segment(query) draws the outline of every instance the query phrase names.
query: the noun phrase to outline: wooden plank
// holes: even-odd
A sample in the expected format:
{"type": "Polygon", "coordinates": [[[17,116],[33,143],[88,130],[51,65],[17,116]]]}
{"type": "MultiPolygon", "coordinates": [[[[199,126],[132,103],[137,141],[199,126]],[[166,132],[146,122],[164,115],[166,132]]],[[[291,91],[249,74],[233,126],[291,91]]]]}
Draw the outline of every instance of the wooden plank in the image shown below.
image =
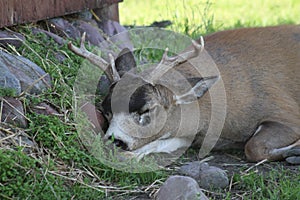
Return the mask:
{"type": "MultiPolygon", "coordinates": [[[[65,15],[82,11],[89,9],[98,9],[106,7],[109,9],[110,5],[116,4],[124,0],[0,0],[0,27],[8,26],[25,23],[32,22],[65,15]]],[[[118,20],[118,12],[114,11],[112,15],[113,20],[118,20]]]]}

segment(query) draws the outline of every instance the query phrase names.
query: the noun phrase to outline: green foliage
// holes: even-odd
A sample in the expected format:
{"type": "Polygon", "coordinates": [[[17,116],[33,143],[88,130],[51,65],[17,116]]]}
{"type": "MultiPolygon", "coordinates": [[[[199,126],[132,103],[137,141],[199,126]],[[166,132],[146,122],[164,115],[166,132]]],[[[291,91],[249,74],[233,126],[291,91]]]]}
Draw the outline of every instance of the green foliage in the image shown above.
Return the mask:
{"type": "Polygon", "coordinates": [[[1,88],[0,86],[0,97],[6,97],[4,96],[12,97],[16,96],[16,90],[12,88],[1,88]]]}
{"type": "Polygon", "coordinates": [[[202,34],[207,34],[222,29],[255,26],[267,26],[281,24],[300,24],[300,0],[281,1],[265,0],[266,1],[255,0],[251,1],[205,0],[167,0],[163,1],[157,0],[146,1],[134,0],[128,0],[120,4],[120,19],[122,24],[142,26],[151,24],[155,21],[169,20],[173,22],[173,24],[170,29],[184,33],[185,33],[193,37],[202,34]]]}
{"type": "Polygon", "coordinates": [[[42,166],[42,164],[35,159],[31,158],[25,154],[21,150],[15,151],[10,151],[0,150],[0,180],[1,185],[0,190],[0,195],[2,199],[9,199],[10,197],[16,199],[27,199],[25,198],[34,199],[56,199],[62,197],[66,189],[63,185],[63,180],[52,175],[46,172],[46,170],[52,170],[47,168],[47,166],[42,166]]]}
{"type": "MultiPolygon", "coordinates": [[[[298,170],[288,170],[283,168],[278,169],[274,169],[267,173],[256,173],[252,172],[248,174],[244,175],[235,175],[233,180],[238,183],[233,189],[239,191],[244,191],[243,198],[246,199],[256,199],[275,200],[279,199],[292,200],[300,198],[300,176],[298,170]]],[[[231,199],[233,195],[229,195],[227,199],[231,199]]]]}

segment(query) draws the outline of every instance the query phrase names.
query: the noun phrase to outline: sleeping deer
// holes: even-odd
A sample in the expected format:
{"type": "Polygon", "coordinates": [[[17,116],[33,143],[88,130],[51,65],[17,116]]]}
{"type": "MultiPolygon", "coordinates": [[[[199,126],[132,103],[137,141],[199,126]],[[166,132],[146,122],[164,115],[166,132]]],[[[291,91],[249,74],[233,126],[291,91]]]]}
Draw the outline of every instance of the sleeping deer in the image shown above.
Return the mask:
{"type": "Polygon", "coordinates": [[[137,72],[133,54],[125,49],[116,60],[110,54],[110,63],[86,51],[82,42],[81,48],[77,48],[70,43],[69,48],[77,54],[86,58],[103,69],[111,82],[110,92],[102,104],[105,113],[110,121],[109,127],[105,134],[105,139],[113,139],[115,144],[137,157],[155,153],[171,153],[191,145],[201,146],[209,125],[212,104],[210,96],[210,92],[219,84],[223,84],[226,96],[226,108],[225,119],[221,134],[213,149],[225,149],[237,147],[243,147],[248,161],[260,161],[265,159],[273,161],[293,158],[297,158],[300,164],[300,113],[299,109],[300,97],[300,26],[292,25],[274,27],[256,28],[247,28],[223,31],[206,36],[198,41],[192,41],[192,45],[179,55],[168,58],[166,50],[160,63],[153,67],[151,71],[137,72]],[[201,66],[202,71],[210,71],[208,59],[213,59],[219,71],[200,75],[191,66],[201,66]],[[192,114],[183,119],[179,118],[182,108],[193,114],[191,103],[199,107],[200,115],[193,116],[192,114]],[[188,127],[179,129],[180,120],[200,122],[195,130],[188,127]],[[119,93],[113,94],[124,78],[128,84],[120,84],[123,88],[119,93]],[[167,82],[172,81],[170,77],[182,77],[167,86],[167,82]],[[132,92],[129,87],[130,82],[137,87],[132,92]],[[167,76],[169,70],[176,75],[167,76]]]}

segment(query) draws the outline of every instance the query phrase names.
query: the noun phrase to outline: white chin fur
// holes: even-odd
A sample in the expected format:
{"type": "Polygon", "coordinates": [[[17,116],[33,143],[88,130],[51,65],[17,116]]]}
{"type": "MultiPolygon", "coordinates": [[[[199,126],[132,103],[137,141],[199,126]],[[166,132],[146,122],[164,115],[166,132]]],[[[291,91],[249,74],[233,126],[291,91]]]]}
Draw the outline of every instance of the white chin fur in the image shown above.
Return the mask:
{"type": "Polygon", "coordinates": [[[128,147],[129,150],[132,150],[134,142],[134,139],[125,133],[119,128],[118,124],[114,118],[112,118],[111,123],[105,135],[105,139],[107,139],[112,136],[114,138],[120,140],[125,143],[128,147]]]}

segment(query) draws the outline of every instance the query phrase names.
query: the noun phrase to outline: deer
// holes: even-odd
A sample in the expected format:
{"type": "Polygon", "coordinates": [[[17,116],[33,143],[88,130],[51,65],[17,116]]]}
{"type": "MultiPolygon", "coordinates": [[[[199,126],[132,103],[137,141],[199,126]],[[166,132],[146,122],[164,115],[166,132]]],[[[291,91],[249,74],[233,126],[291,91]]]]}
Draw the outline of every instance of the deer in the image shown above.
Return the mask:
{"type": "Polygon", "coordinates": [[[300,25],[283,25],[279,26],[248,28],[242,28],[217,32],[205,36],[196,41],[192,40],[191,46],[178,55],[168,57],[168,48],[163,55],[162,60],[149,71],[145,70],[145,73],[137,73],[135,60],[132,52],[125,49],[120,54],[116,60],[111,54],[108,61],[87,51],[84,47],[84,36],[82,39],[80,49],[69,42],[69,49],[103,69],[111,83],[110,92],[102,103],[103,112],[109,121],[109,126],[104,136],[107,141],[113,138],[113,143],[134,157],[143,157],[149,154],[164,153],[170,154],[182,148],[187,148],[191,145],[196,148],[201,146],[208,128],[211,115],[211,104],[210,92],[222,82],[226,96],[226,110],[223,127],[213,150],[220,150],[234,148],[243,148],[248,162],[258,162],[264,160],[274,161],[293,160],[300,164],[300,55],[300,25]],[[180,120],[179,116],[183,109],[193,112],[191,104],[198,106],[202,116],[187,115],[185,121],[196,121],[202,125],[193,130],[188,127],[179,129],[180,120]],[[163,80],[168,71],[172,71],[185,80],[185,84],[170,83],[174,87],[189,86],[174,91],[165,85],[171,79],[163,80]],[[209,55],[218,67],[218,72],[214,71],[200,75],[191,68],[191,63],[195,66],[201,66],[203,71],[210,71],[209,55]],[[125,79],[129,86],[131,82],[137,88],[132,91],[124,89],[116,95],[117,85],[125,79]]]}

